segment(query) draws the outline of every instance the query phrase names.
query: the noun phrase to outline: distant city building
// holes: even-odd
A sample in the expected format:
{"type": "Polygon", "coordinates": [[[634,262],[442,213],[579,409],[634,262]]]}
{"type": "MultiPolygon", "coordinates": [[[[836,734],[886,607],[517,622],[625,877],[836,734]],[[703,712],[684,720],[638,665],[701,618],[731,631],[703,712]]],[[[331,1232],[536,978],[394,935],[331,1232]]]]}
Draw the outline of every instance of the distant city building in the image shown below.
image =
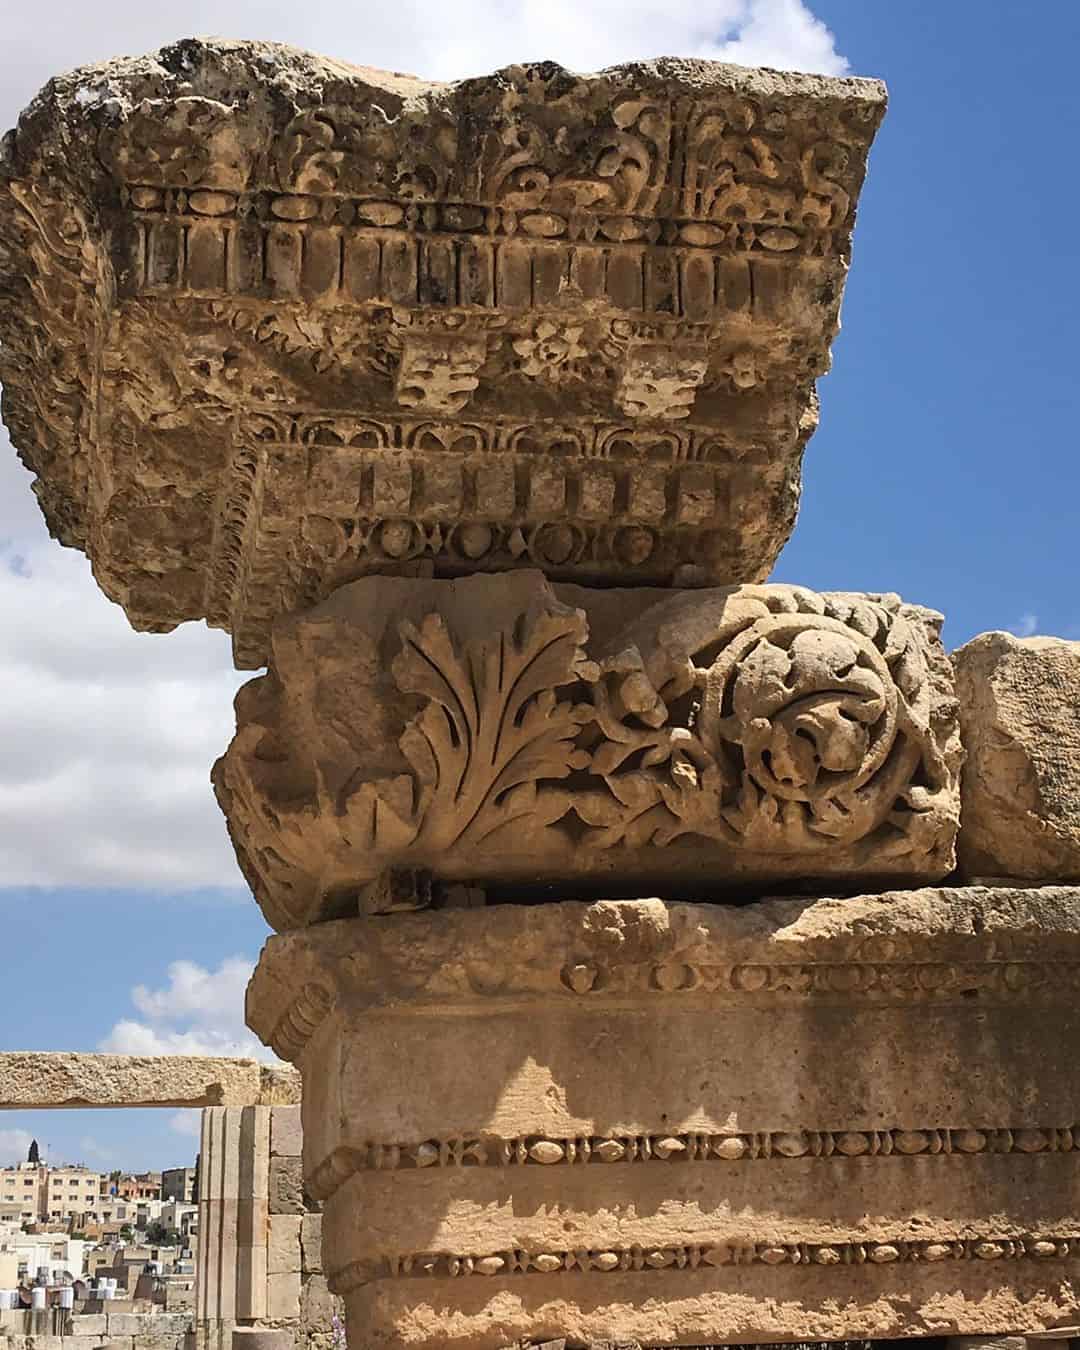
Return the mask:
{"type": "Polygon", "coordinates": [[[87,1242],[63,1234],[49,1233],[29,1234],[20,1232],[3,1238],[3,1248],[7,1258],[5,1264],[10,1264],[10,1258],[14,1254],[17,1281],[32,1280],[41,1270],[47,1270],[49,1282],[54,1282],[67,1275],[77,1277],[83,1273],[87,1242]]]}
{"type": "Polygon", "coordinates": [[[39,1211],[41,1219],[65,1222],[74,1219],[79,1219],[98,1204],[102,1181],[101,1174],[79,1165],[70,1165],[61,1167],[46,1167],[46,1178],[39,1211]]]}
{"type": "Polygon", "coordinates": [[[197,1231],[197,1207],[192,1198],[197,1185],[197,1167],[169,1169],[164,1175],[160,1172],[102,1174],[77,1163],[57,1166],[43,1163],[35,1140],[24,1163],[0,1168],[0,1249],[4,1250],[6,1266],[11,1264],[13,1241],[43,1244],[65,1240],[68,1233],[98,1241],[109,1241],[160,1224],[187,1243],[197,1231]],[[169,1196],[161,1196],[166,1178],[169,1196]],[[63,1238],[49,1230],[65,1230],[63,1238]]]}
{"type": "Polygon", "coordinates": [[[81,1217],[81,1224],[90,1231],[97,1229],[118,1231],[125,1227],[135,1228],[138,1217],[137,1203],[110,1196],[99,1196],[81,1217]]]}
{"type": "Polygon", "coordinates": [[[114,1174],[104,1179],[102,1189],[104,1194],[126,1200],[161,1200],[162,1175],[159,1171],[137,1174],[114,1174]]]}
{"type": "Polygon", "coordinates": [[[0,1169],[0,1220],[10,1220],[18,1223],[33,1222],[41,1216],[47,1169],[38,1163],[28,1161],[0,1169]]]}
{"type": "Polygon", "coordinates": [[[186,1240],[198,1232],[198,1205],[194,1203],[187,1203],[180,1201],[173,1201],[163,1203],[159,1221],[168,1229],[177,1232],[186,1240]]]}
{"type": "Polygon", "coordinates": [[[195,1200],[196,1167],[179,1167],[164,1170],[161,1175],[161,1199],[191,1203],[195,1200]]]}

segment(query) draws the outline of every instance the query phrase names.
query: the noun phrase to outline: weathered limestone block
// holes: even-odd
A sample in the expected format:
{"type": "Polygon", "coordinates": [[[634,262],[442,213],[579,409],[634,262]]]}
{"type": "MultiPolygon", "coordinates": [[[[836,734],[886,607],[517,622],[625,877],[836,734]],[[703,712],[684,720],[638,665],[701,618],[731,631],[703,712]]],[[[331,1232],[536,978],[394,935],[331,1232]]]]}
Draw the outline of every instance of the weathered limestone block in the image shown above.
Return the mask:
{"type": "Polygon", "coordinates": [[[144,1056],[57,1052],[20,1052],[0,1051],[0,1109],[32,1109],[86,1106],[117,1107],[166,1107],[249,1106],[299,1102],[299,1077],[287,1067],[262,1065],[257,1060],[203,1056],[144,1056]]]}
{"type": "Polygon", "coordinates": [[[305,1215],[302,1221],[301,1236],[302,1269],[305,1274],[322,1273],[323,1269],[322,1256],[322,1215],[317,1213],[305,1215]]]}
{"type": "Polygon", "coordinates": [[[959,863],[969,876],[1007,877],[1048,881],[1080,878],[1080,642],[1047,637],[1017,638],[1003,631],[981,634],[954,653],[963,739],[967,755],[962,782],[962,828],[959,840],[959,863]]]}
{"type": "Polygon", "coordinates": [[[300,1318],[301,1276],[298,1270],[290,1273],[279,1273],[267,1279],[267,1318],[273,1321],[287,1320],[294,1321],[300,1318]]]}
{"type": "MultiPolygon", "coordinates": [[[[440,882],[470,881],[516,888],[590,877],[639,895],[658,885],[691,896],[764,880],[837,876],[938,879],[952,870],[959,752],[950,666],[937,638],[940,616],[888,596],[820,595],[788,585],[673,592],[552,586],[536,571],[452,581],[365,577],[311,610],[276,623],[270,673],[248,684],[237,696],[238,733],[213,776],[243,868],[272,926],[283,929],[362,908],[365,885],[390,868],[426,869],[440,882]]],[[[394,887],[383,887],[379,907],[396,904],[394,887]]],[[[400,904],[419,903],[415,885],[400,904]]]]}
{"type": "Polygon", "coordinates": [[[87,67],[52,81],[19,120],[0,165],[0,359],[5,416],[55,535],[91,555],[97,580],[140,629],[160,630],[200,617],[231,631],[240,667],[263,664],[270,621],[359,575],[425,566],[442,575],[536,566],[567,580],[662,584],[686,576],[723,584],[763,579],[795,522],[803,445],[817,422],[814,380],[828,369],[869,145],[886,107],[881,84],[668,59],[579,76],[543,62],[449,85],[344,65],[273,44],[186,40],[150,56],[87,67]]]}
{"type": "Polygon", "coordinates": [[[284,1213],[275,1213],[270,1216],[268,1231],[266,1275],[271,1279],[279,1274],[297,1272],[302,1270],[300,1240],[302,1216],[298,1214],[284,1213]]]}
{"type": "Polygon", "coordinates": [[[279,1330],[250,1327],[234,1328],[231,1334],[231,1350],[294,1350],[294,1338],[290,1330],[279,1330]]]}
{"type": "Polygon", "coordinates": [[[331,922],[270,939],[248,990],[248,1024],[302,1069],[306,1185],[324,1199],[324,1265],[368,1346],[485,1350],[562,1335],[579,1345],[608,1338],[651,1345],[1045,1331],[1080,1321],[1080,1240],[1077,1235],[1080,1086],[1072,1048],[1080,1029],[1080,888],[930,889],[842,899],[778,899],[737,908],[640,901],[519,905],[331,922]]]}
{"type": "Polygon", "coordinates": [[[270,1160],[269,1175],[269,1211],[271,1216],[278,1215],[296,1216],[303,1214],[305,1207],[304,1203],[301,1164],[299,1158],[283,1157],[274,1157],[270,1160]]]}
{"type": "Polygon", "coordinates": [[[275,1156],[299,1157],[302,1151],[302,1129],[300,1107],[296,1105],[275,1107],[271,1113],[270,1153],[275,1156]]]}
{"type": "Polygon", "coordinates": [[[236,1209],[236,1314],[239,1319],[259,1318],[266,1315],[267,1252],[269,1224],[268,1201],[272,1107],[245,1107],[240,1114],[238,1200],[236,1209]]]}

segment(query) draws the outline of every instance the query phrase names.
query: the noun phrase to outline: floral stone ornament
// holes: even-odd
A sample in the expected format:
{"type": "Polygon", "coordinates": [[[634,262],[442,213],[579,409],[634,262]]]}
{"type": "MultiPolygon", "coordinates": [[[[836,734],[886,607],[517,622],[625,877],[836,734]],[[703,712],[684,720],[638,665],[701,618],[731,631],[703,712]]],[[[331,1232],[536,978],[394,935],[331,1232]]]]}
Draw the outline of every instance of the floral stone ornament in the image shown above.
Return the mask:
{"type": "Polygon", "coordinates": [[[587,350],[581,341],[584,330],[582,326],[561,326],[547,319],[538,323],[534,334],[530,337],[513,340],[513,349],[522,358],[521,369],[526,375],[539,376],[556,381],[571,370],[574,362],[587,356],[587,350]]]}
{"type": "Polygon", "coordinates": [[[520,886],[538,873],[570,883],[599,877],[615,885],[701,887],[712,893],[750,881],[850,874],[938,879],[951,871],[958,810],[956,711],[937,634],[939,616],[885,596],[820,596],[800,588],[769,586],[666,595],[656,591],[565,592],[534,572],[450,582],[368,578],[354,583],[308,614],[278,622],[269,672],[238,696],[238,735],[215,771],[215,784],[249,880],[273,925],[286,928],[362,907],[362,890],[385,872],[412,868],[446,883],[520,886]],[[386,664],[350,663],[356,650],[386,654],[386,664]]]}

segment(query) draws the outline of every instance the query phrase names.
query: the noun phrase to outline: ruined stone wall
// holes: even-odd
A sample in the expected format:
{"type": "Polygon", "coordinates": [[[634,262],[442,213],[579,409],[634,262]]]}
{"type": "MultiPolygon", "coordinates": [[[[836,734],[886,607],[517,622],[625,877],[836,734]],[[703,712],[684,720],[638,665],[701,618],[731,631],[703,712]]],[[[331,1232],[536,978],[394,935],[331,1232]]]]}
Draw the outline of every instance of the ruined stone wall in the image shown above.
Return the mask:
{"type": "Polygon", "coordinates": [[[195,1337],[199,1350],[230,1350],[235,1328],[255,1328],[289,1333],[296,1345],[329,1346],[333,1335],[332,1319],[341,1304],[329,1294],[321,1262],[321,1206],[306,1195],[302,1178],[302,1137],[299,1106],[207,1108],[203,1111],[199,1179],[200,1235],[198,1255],[195,1337]]]}
{"type": "Polygon", "coordinates": [[[94,1313],[72,1312],[56,1308],[35,1312],[28,1310],[0,1310],[0,1350],[102,1350],[107,1346],[109,1350],[187,1350],[191,1325],[190,1316],[186,1312],[174,1313],[133,1311],[129,1301],[118,1302],[118,1310],[94,1313]]]}

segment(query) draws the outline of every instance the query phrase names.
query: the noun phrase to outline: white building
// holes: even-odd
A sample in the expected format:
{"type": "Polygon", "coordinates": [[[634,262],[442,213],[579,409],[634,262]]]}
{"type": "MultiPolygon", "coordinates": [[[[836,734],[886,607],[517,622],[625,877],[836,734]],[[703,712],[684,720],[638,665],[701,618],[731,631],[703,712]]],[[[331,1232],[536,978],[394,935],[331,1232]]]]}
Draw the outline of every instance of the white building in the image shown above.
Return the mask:
{"type": "Polygon", "coordinates": [[[19,1279],[34,1280],[40,1270],[47,1270],[49,1283],[57,1283],[63,1275],[78,1277],[84,1274],[86,1250],[91,1245],[84,1240],[70,1237],[66,1234],[52,1233],[29,1234],[20,1232],[4,1239],[5,1250],[16,1252],[19,1279]]]}

